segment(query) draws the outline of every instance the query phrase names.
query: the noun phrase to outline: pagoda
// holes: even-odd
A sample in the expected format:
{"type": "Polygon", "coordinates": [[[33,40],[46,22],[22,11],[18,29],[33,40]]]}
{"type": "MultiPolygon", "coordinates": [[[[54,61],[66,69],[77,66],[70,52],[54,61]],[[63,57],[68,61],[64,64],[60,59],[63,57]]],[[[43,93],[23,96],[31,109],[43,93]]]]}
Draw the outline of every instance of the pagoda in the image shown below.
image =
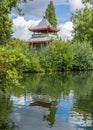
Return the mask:
{"type": "Polygon", "coordinates": [[[38,53],[41,49],[42,48],[45,46],[46,46],[46,44],[50,43],[50,42],[58,40],[57,33],[59,30],[59,29],[53,27],[48,21],[45,16],[43,18],[38,25],[32,28],[33,27],[29,27],[29,31],[33,32],[32,36],[29,42],[29,43],[31,46],[32,44],[38,53]]]}

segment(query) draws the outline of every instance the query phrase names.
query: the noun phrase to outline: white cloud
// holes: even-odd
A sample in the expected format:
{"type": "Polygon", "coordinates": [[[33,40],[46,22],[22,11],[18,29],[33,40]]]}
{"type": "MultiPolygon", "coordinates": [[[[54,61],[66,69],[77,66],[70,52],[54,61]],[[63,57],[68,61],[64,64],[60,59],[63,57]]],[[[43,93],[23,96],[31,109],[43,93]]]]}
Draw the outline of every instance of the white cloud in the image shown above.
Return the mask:
{"type": "MultiPolygon", "coordinates": [[[[32,17],[33,16],[37,18],[37,19],[41,18],[45,15],[45,11],[50,1],[51,0],[32,0],[34,1],[27,0],[27,3],[23,3],[19,4],[19,8],[21,8],[23,13],[24,13],[25,16],[31,16],[32,17]]],[[[85,6],[82,4],[82,0],[53,0],[55,6],[56,5],[63,5],[68,4],[70,6],[71,10],[72,11],[76,11],[74,10],[79,9],[85,6]]],[[[19,16],[18,15],[18,11],[17,13],[15,9],[13,9],[12,14],[13,15],[19,16]]]]}
{"type": "Polygon", "coordinates": [[[14,34],[13,32],[13,37],[18,38],[24,40],[29,40],[30,39],[32,34],[28,29],[29,26],[36,26],[40,20],[36,21],[32,20],[27,21],[23,18],[25,17],[19,17],[21,16],[17,17],[17,18],[13,20],[13,30],[14,34]]]}
{"type": "MultiPolygon", "coordinates": [[[[29,26],[32,26],[33,27],[37,25],[40,21],[40,20],[35,21],[33,20],[26,21],[24,18],[25,17],[17,17],[17,18],[13,20],[13,30],[14,34],[13,32],[13,37],[25,40],[29,40],[30,39],[32,34],[28,29],[29,26]]],[[[72,37],[71,33],[72,35],[71,31],[72,33],[73,27],[72,29],[73,25],[72,22],[67,22],[64,24],[59,26],[60,28],[60,32],[58,33],[60,37],[63,37],[61,38],[66,40],[67,39],[71,39],[72,37]]]]}
{"type": "Polygon", "coordinates": [[[67,22],[59,26],[60,28],[59,36],[64,40],[68,40],[66,39],[70,40],[74,37],[72,35],[73,27],[73,23],[69,21],[70,22],[67,22]]]}
{"type": "MultiPolygon", "coordinates": [[[[33,16],[37,18],[37,19],[41,18],[45,15],[45,11],[50,1],[51,0],[33,0],[32,2],[29,0],[27,0],[27,3],[23,3],[19,4],[19,6],[22,10],[22,12],[23,12],[25,16],[33,16]]],[[[68,4],[68,0],[53,0],[54,4],[54,5],[63,4],[68,4]]],[[[12,13],[11,15],[15,15],[18,16],[18,12],[14,9],[13,8],[12,13]]]]}
{"type": "Polygon", "coordinates": [[[82,0],[69,0],[69,4],[71,9],[71,11],[75,11],[76,9],[80,9],[84,7],[83,3],[82,5],[82,0]]]}

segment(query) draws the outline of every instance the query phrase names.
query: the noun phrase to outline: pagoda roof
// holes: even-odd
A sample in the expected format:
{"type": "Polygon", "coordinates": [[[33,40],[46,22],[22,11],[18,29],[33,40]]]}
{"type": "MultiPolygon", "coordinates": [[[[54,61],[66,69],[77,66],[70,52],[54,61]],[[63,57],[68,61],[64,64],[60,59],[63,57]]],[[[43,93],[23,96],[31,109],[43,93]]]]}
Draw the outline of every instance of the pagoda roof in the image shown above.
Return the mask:
{"type": "Polygon", "coordinates": [[[60,30],[55,28],[48,22],[48,21],[44,16],[43,18],[38,25],[33,28],[31,27],[29,27],[29,31],[35,32],[39,33],[37,32],[58,32],[60,30]]]}

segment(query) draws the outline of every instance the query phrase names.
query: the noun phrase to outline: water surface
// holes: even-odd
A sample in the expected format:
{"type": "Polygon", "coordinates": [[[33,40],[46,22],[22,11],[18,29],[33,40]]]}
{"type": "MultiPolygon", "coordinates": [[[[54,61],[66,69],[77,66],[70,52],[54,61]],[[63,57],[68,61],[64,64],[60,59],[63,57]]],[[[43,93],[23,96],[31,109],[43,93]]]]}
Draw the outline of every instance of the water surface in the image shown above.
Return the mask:
{"type": "Polygon", "coordinates": [[[21,88],[14,88],[11,92],[11,96],[9,101],[13,101],[13,112],[11,113],[11,117],[14,122],[15,122],[16,126],[17,127],[13,129],[16,130],[93,130],[93,72],[77,72],[73,73],[67,72],[66,73],[54,74],[25,74],[22,83],[21,88]]]}

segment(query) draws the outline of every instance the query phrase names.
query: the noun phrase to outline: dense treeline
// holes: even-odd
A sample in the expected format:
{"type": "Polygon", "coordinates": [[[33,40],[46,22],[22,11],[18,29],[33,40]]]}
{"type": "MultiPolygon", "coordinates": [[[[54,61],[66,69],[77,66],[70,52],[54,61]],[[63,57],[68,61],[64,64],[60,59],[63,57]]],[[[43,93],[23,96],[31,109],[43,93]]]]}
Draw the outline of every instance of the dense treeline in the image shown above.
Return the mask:
{"type": "Polygon", "coordinates": [[[93,68],[93,48],[92,48],[90,43],[86,42],[81,43],[79,42],[74,42],[74,43],[70,41],[66,42],[63,43],[58,41],[59,42],[52,43],[46,46],[48,47],[44,48],[43,49],[40,54],[35,53],[33,48],[27,43],[23,41],[19,40],[15,39],[17,40],[11,40],[7,46],[3,47],[1,45],[0,50],[0,82],[5,83],[7,83],[7,85],[14,84],[18,86],[18,80],[24,71],[25,72],[56,72],[56,71],[60,72],[68,70],[92,70],[93,68]]]}
{"type": "Polygon", "coordinates": [[[86,70],[93,69],[93,50],[90,44],[86,42],[82,43],[78,42],[71,43],[71,42],[60,43],[58,42],[59,43],[54,43],[49,45],[43,52],[41,55],[42,55],[40,61],[42,67],[47,71],[55,71],[72,70],[86,70]]]}
{"type": "Polygon", "coordinates": [[[54,42],[48,45],[47,46],[47,47],[42,50],[40,54],[37,54],[32,51],[28,50],[27,55],[28,53],[30,63],[27,70],[33,72],[60,72],[68,70],[92,70],[93,68],[93,48],[92,48],[90,43],[86,42],[81,43],[79,42],[74,42],[74,43],[70,41],[66,42],[63,43],[58,41],[54,43],[54,42]]]}
{"type": "Polygon", "coordinates": [[[13,73],[14,66],[18,72],[27,72],[25,71],[32,72],[53,72],[57,71],[60,72],[66,70],[92,70],[93,68],[93,49],[90,43],[86,42],[81,42],[83,43],[78,42],[74,42],[68,41],[63,43],[58,41],[59,42],[55,42],[51,43],[41,50],[42,51],[38,54],[35,52],[33,47],[29,46],[29,44],[23,41],[16,39],[9,42],[6,47],[1,47],[0,56],[1,60],[0,61],[2,64],[1,74],[4,73],[3,69],[4,67],[5,73],[9,68],[13,73]],[[13,70],[12,68],[13,66],[13,70]]]}

